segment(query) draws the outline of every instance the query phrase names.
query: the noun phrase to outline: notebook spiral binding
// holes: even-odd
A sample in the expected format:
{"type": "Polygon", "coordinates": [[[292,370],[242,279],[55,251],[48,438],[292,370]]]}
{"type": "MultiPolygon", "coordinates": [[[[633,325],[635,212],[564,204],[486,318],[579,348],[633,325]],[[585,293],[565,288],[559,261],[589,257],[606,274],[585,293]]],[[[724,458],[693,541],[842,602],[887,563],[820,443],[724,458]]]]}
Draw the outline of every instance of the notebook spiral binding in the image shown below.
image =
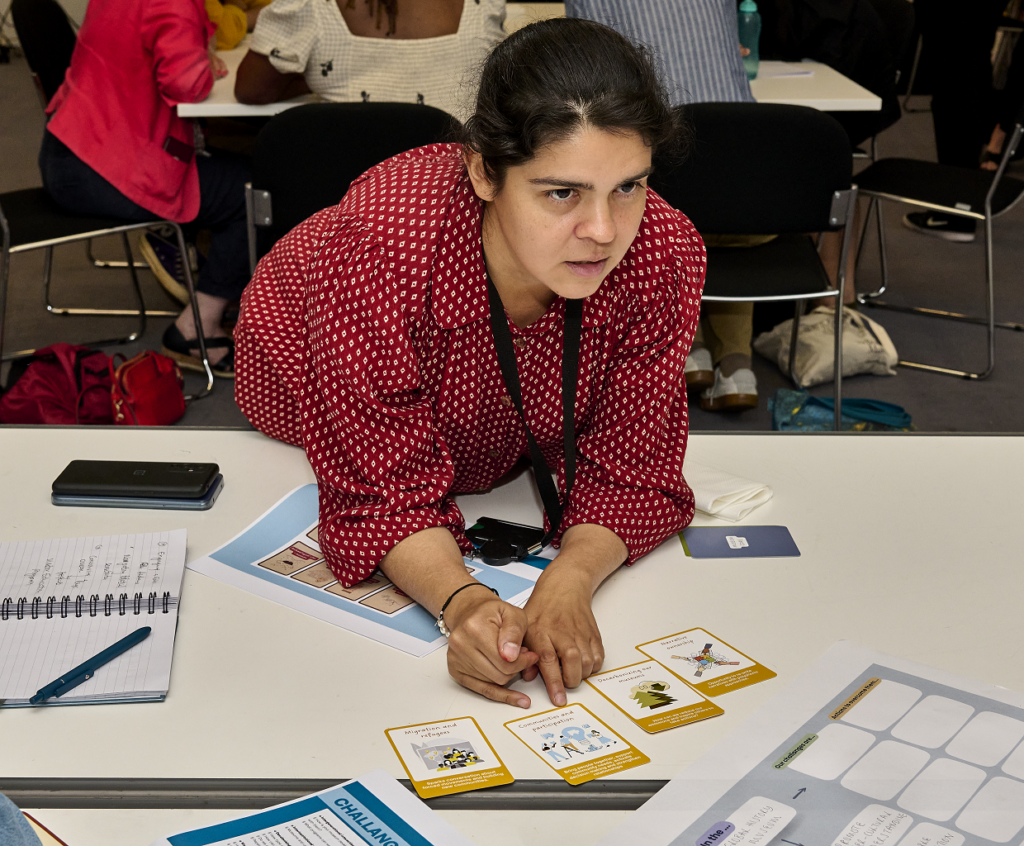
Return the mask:
{"type": "Polygon", "coordinates": [[[7,597],[0,601],[0,621],[30,619],[38,619],[44,616],[47,620],[58,616],[63,619],[72,616],[79,618],[84,616],[95,617],[101,614],[108,617],[115,613],[122,616],[129,615],[168,613],[177,606],[178,600],[165,591],[161,598],[155,590],[146,597],[139,591],[131,598],[124,592],[115,600],[113,594],[107,594],[102,600],[96,593],[87,598],[81,594],[73,599],[66,594],[59,601],[53,595],[42,601],[40,597],[35,597],[29,602],[25,597],[17,598],[7,597]]]}

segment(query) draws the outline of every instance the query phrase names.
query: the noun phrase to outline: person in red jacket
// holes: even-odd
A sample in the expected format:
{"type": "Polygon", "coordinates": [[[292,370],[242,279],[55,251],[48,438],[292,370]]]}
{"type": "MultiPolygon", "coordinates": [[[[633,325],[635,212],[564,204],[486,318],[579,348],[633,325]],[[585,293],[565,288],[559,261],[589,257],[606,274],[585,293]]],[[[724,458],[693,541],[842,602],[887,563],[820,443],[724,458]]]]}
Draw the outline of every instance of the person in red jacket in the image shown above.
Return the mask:
{"type": "MultiPolygon", "coordinates": [[[[250,176],[243,158],[202,149],[202,137],[192,122],[176,115],[177,103],[202,101],[211,91],[218,62],[209,51],[212,29],[202,0],[91,0],[64,82],[47,107],[49,118],[39,157],[44,186],[57,203],[71,212],[139,220],[162,218],[213,230],[211,247],[197,284],[197,298],[211,362],[217,375],[233,376],[233,345],[220,325],[227,303],[239,297],[249,278],[243,186],[250,176]]],[[[165,350],[188,368],[202,370],[195,341],[197,334],[191,310],[186,308],[163,336],[165,350]]]]}

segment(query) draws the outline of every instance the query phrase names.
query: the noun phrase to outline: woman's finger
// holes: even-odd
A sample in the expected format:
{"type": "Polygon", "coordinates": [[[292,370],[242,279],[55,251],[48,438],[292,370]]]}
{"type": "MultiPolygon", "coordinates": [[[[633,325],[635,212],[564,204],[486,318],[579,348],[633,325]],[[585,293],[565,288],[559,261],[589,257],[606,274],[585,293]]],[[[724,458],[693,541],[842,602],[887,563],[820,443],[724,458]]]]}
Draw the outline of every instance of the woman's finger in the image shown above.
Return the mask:
{"type": "Polygon", "coordinates": [[[520,692],[487,682],[466,673],[453,672],[452,676],[460,685],[489,699],[525,709],[530,707],[531,701],[528,696],[520,692]]]}

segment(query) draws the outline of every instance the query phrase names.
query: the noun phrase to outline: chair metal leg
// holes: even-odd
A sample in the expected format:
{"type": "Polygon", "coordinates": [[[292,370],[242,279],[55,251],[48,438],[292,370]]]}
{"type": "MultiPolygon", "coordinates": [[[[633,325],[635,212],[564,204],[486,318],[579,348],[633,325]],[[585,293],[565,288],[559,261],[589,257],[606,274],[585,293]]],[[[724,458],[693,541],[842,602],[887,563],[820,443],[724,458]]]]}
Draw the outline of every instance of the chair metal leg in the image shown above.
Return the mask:
{"type": "MultiPolygon", "coordinates": [[[[888,282],[888,270],[887,253],[884,232],[884,221],[881,201],[876,197],[871,197],[864,227],[865,233],[872,210],[876,213],[876,229],[879,246],[879,259],[881,282],[878,288],[874,292],[859,293],[856,298],[859,304],[874,305],[873,301],[885,292],[888,282]]],[[[863,233],[858,255],[858,263],[864,247],[864,240],[863,233]]]]}
{"type": "MultiPolygon", "coordinates": [[[[214,384],[214,375],[209,361],[199,307],[190,263],[187,259],[182,262],[186,284],[188,290],[201,358],[208,379],[206,387],[197,394],[186,396],[186,400],[200,399],[210,394],[214,384]]],[[[174,227],[179,249],[183,257],[188,255],[183,233],[180,227],[175,223],[174,227]]]]}
{"type": "Polygon", "coordinates": [[[907,91],[903,99],[902,106],[905,113],[918,113],[930,110],[926,108],[910,108],[908,104],[911,96],[919,67],[923,45],[923,36],[919,36],[915,50],[915,54],[908,82],[907,91]]]}
{"type": "Polygon", "coordinates": [[[137,316],[139,321],[137,330],[125,336],[88,342],[87,346],[101,346],[132,343],[144,335],[146,327],[147,314],[140,285],[137,275],[127,233],[121,232],[121,238],[126,257],[124,266],[128,269],[136,301],[136,307],[132,309],[111,310],[58,308],[50,304],[50,290],[52,278],[53,246],[45,248],[44,269],[44,290],[47,310],[54,314],[65,315],[137,316]]]}
{"type": "MultiPolygon", "coordinates": [[[[52,304],[50,294],[50,283],[52,268],[52,256],[53,246],[46,248],[44,263],[44,278],[45,306],[50,313],[62,315],[111,316],[129,317],[139,315],[139,308],[145,310],[140,294],[136,297],[140,305],[134,309],[107,309],[64,307],[52,304]]],[[[123,232],[123,244],[131,262],[124,261],[100,263],[95,260],[92,262],[99,267],[112,267],[129,268],[134,286],[138,289],[136,269],[140,267],[148,268],[148,264],[135,262],[126,240],[128,235],[123,232]]],[[[149,310],[144,312],[146,317],[177,317],[178,311],[158,310],[149,310]]],[[[90,248],[87,245],[87,256],[92,259],[90,248]]]]}
{"type": "MultiPolygon", "coordinates": [[[[905,313],[910,313],[987,326],[991,323],[992,327],[1019,332],[1024,331],[1024,323],[1009,321],[994,321],[993,316],[979,317],[944,310],[913,306],[901,306],[877,299],[886,291],[888,283],[888,267],[886,243],[884,237],[884,224],[881,201],[873,197],[871,202],[877,205],[877,225],[879,244],[879,257],[881,276],[881,284],[875,292],[857,294],[857,301],[862,305],[905,313]]],[[[986,278],[991,281],[993,270],[991,251],[991,221],[985,223],[986,229],[986,278]]],[[[964,376],[964,378],[985,378],[974,374],[968,374],[962,371],[928,367],[900,362],[906,366],[913,366],[938,372],[964,376]]]]}
{"type": "MultiPolygon", "coordinates": [[[[109,316],[136,316],[139,320],[137,329],[125,336],[86,342],[85,346],[103,346],[132,343],[144,335],[147,322],[147,314],[153,314],[146,311],[140,284],[138,279],[127,233],[122,232],[121,237],[126,259],[121,265],[129,270],[136,301],[136,308],[125,310],[64,309],[53,307],[49,301],[53,261],[53,245],[44,249],[44,296],[46,307],[51,313],[61,315],[78,315],[87,314],[109,316]]],[[[0,356],[0,360],[6,361],[34,354],[37,349],[24,349],[0,356]]],[[[6,288],[6,269],[9,265],[9,258],[5,254],[4,288],[6,288]]],[[[2,350],[2,338],[0,338],[0,350],[2,350]]]]}
{"type": "MultiPolygon", "coordinates": [[[[986,268],[986,318],[973,318],[946,312],[920,309],[900,309],[906,311],[923,312],[932,316],[938,316],[950,319],[959,319],[966,322],[981,323],[986,326],[987,340],[987,366],[985,370],[976,372],[959,370],[900,360],[899,366],[979,381],[987,378],[994,369],[995,359],[995,328],[1005,326],[994,321],[994,273],[992,239],[992,222],[989,214],[984,221],[986,268]]],[[[1021,329],[1020,324],[1009,324],[1021,329]]]]}
{"type": "MultiPolygon", "coordinates": [[[[85,242],[87,260],[96,268],[122,268],[127,267],[127,262],[119,260],[104,260],[95,258],[92,249],[92,238],[85,242]]],[[[138,269],[145,269],[149,265],[144,261],[134,261],[134,267],[138,269]]],[[[152,311],[149,315],[153,316],[152,311]]]]}
{"type": "Polygon", "coordinates": [[[842,404],[843,346],[842,340],[844,313],[844,296],[846,281],[846,267],[851,241],[858,193],[856,187],[850,190],[847,201],[846,222],[844,228],[836,282],[837,292],[836,296],[834,334],[834,431],[841,432],[842,404]]]}
{"type": "Polygon", "coordinates": [[[791,334],[789,356],[789,376],[797,389],[801,391],[803,387],[796,372],[795,363],[795,359],[798,342],[799,327],[804,308],[804,300],[796,300],[794,310],[794,315],[791,334]]]}

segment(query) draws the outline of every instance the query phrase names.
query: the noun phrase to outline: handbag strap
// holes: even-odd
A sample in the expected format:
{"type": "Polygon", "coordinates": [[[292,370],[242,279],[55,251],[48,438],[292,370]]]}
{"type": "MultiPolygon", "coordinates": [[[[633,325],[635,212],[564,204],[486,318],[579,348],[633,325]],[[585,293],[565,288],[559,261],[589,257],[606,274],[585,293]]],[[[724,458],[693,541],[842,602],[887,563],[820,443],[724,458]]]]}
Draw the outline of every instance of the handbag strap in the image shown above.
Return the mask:
{"type": "Polygon", "coordinates": [[[488,273],[487,280],[491,326],[500,367],[506,387],[524,426],[533,467],[535,483],[542,500],[550,528],[541,543],[546,546],[558,531],[574,483],[576,470],[576,458],[574,418],[580,344],[582,331],[582,300],[565,300],[565,327],[562,357],[563,446],[565,459],[565,488],[564,503],[560,499],[548,465],[526,419],[511,333],[500,296],[488,273]]]}

